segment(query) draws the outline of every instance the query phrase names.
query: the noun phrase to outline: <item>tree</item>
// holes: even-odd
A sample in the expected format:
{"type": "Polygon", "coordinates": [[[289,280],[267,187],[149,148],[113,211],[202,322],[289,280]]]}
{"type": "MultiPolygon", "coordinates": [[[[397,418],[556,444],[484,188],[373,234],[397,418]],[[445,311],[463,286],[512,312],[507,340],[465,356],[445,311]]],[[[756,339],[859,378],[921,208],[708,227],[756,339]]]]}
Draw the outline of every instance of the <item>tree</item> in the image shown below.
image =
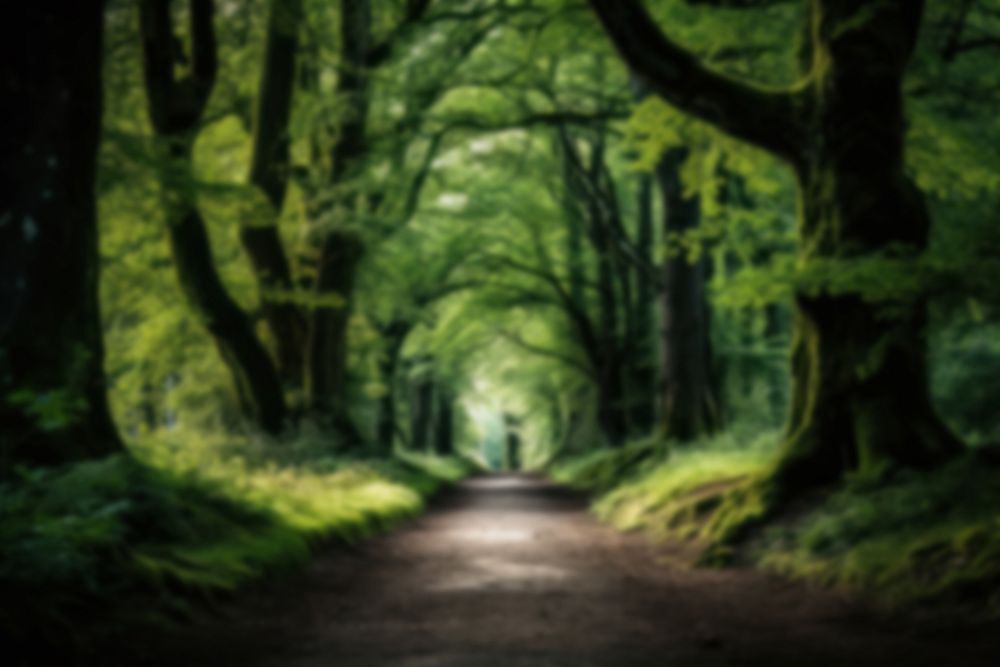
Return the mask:
{"type": "Polygon", "coordinates": [[[6,102],[0,143],[0,334],[0,475],[18,463],[56,464],[119,452],[122,447],[107,406],[104,355],[98,303],[98,235],[95,204],[96,160],[102,113],[102,60],[103,2],[86,0],[69,5],[45,0],[5,11],[0,47],[6,67],[0,89],[6,102]]]}
{"type": "MultiPolygon", "coordinates": [[[[660,347],[658,392],[660,404],[660,431],[664,436],[684,442],[713,433],[721,426],[720,396],[713,366],[707,295],[708,268],[705,253],[699,249],[696,257],[690,257],[682,245],[674,248],[663,264],[663,282],[660,292],[660,347]]],[[[656,168],[656,178],[663,202],[663,231],[665,239],[678,238],[699,227],[701,212],[699,196],[685,194],[680,169],[688,151],[683,149],[667,151],[656,168]]]]}
{"type": "Polygon", "coordinates": [[[435,388],[435,382],[432,365],[433,359],[428,356],[421,356],[412,360],[412,369],[409,380],[411,391],[410,414],[410,445],[413,450],[419,452],[425,452],[432,443],[435,388]]]}
{"type": "Polygon", "coordinates": [[[251,262],[259,288],[262,313],[274,340],[278,369],[285,384],[297,389],[303,377],[306,327],[305,317],[291,297],[294,288],[290,263],[278,232],[277,221],[285,201],[291,170],[289,125],[296,74],[298,36],[302,14],[301,0],[273,0],[270,5],[259,89],[256,100],[253,141],[249,181],[265,195],[268,208],[264,224],[255,219],[241,227],[240,240],[251,262]]]}
{"type": "Polygon", "coordinates": [[[449,456],[454,454],[454,424],[455,420],[454,409],[454,398],[449,387],[439,379],[436,386],[436,392],[437,396],[434,423],[434,452],[440,456],[449,456]]]}
{"type": "Polygon", "coordinates": [[[282,429],[286,412],[283,392],[276,370],[247,317],[228,292],[215,267],[208,234],[191,187],[191,154],[205,108],[214,85],[218,64],[214,25],[214,4],[212,0],[189,0],[191,53],[189,71],[178,80],[176,71],[185,59],[174,31],[170,0],[143,0],[140,6],[140,23],[143,46],[143,69],[150,120],[155,134],[163,143],[167,164],[162,183],[170,246],[178,278],[185,298],[203,321],[232,375],[241,404],[247,415],[266,431],[276,433],[282,429]]]}
{"type": "Polygon", "coordinates": [[[339,59],[335,95],[341,107],[333,126],[333,138],[325,171],[325,187],[313,197],[311,245],[316,264],[314,287],[319,303],[310,310],[306,358],[306,395],[310,410],[355,441],[359,437],[347,413],[346,386],[349,343],[348,329],[359,268],[371,241],[400,228],[413,215],[441,137],[424,138],[426,114],[445,93],[456,69],[509,13],[504,3],[486,2],[472,9],[459,6],[444,9],[438,17],[431,16],[431,0],[405,0],[400,11],[389,12],[391,26],[381,38],[373,28],[376,8],[370,0],[341,0],[339,59]],[[378,108],[378,75],[391,82],[387,74],[399,45],[419,28],[430,48],[438,48],[453,60],[450,67],[433,66],[430,81],[417,78],[421,85],[404,101],[402,118],[396,118],[396,110],[378,108]],[[380,151],[388,152],[390,182],[374,185],[364,182],[380,151]],[[402,177],[408,149],[424,143],[421,163],[411,180],[402,177]],[[380,217],[398,218],[381,229],[367,223],[380,217]],[[436,28],[437,22],[458,24],[450,35],[436,28]],[[378,124],[387,124],[391,129],[387,137],[377,134],[378,124]],[[388,117],[377,117],[375,110],[388,117]]]}
{"type": "MultiPolygon", "coordinates": [[[[914,49],[925,3],[918,0],[809,0],[802,81],[784,90],[763,89],[719,75],[664,35],[639,0],[588,0],[628,65],[659,95],[672,104],[784,159],[797,175],[800,201],[799,261],[807,270],[831,261],[858,260],[893,252],[913,257],[927,246],[930,221],[921,193],[904,171],[902,77],[914,49]]],[[[922,300],[891,309],[865,300],[859,289],[835,290],[828,284],[799,289],[795,297],[792,406],[784,448],[765,484],[769,503],[840,478],[849,469],[873,470],[885,464],[933,465],[956,454],[962,446],[937,417],[929,399],[925,352],[926,307],[922,300]]]]}

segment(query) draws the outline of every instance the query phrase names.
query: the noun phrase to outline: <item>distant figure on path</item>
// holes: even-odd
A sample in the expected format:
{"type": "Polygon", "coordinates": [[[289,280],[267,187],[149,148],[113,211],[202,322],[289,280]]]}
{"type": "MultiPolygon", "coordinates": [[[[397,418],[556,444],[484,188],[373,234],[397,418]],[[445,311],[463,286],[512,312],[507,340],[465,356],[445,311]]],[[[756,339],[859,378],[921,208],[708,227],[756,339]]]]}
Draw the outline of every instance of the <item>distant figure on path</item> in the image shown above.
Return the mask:
{"type": "Polygon", "coordinates": [[[511,413],[505,412],[503,418],[506,431],[504,458],[504,469],[508,471],[521,470],[521,440],[518,430],[521,421],[511,413]]]}

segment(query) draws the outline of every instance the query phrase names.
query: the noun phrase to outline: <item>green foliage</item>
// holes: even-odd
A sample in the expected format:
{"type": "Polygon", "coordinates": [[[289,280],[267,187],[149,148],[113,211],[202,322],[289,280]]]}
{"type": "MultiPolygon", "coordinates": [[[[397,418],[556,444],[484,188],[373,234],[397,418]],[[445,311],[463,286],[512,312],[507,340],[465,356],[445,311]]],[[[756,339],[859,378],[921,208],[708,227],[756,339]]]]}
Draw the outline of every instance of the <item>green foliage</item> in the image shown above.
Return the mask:
{"type": "Polygon", "coordinates": [[[756,548],[756,557],[764,567],[797,578],[803,578],[858,592],[869,592],[894,603],[933,602],[987,602],[995,614],[1000,614],[1000,486],[1000,469],[986,465],[977,455],[972,455],[931,473],[901,472],[879,484],[851,483],[803,516],[783,523],[769,530],[756,548]]]}
{"type": "Polygon", "coordinates": [[[572,487],[597,493],[608,490],[651,466],[656,458],[657,447],[653,441],[642,441],[615,448],[603,449],[554,461],[548,469],[549,475],[556,481],[572,487]]]}
{"type": "MultiPolygon", "coordinates": [[[[976,443],[1000,441],[1000,346],[1000,276],[998,69],[985,49],[942,57],[955,23],[948,3],[932,3],[908,81],[908,170],[927,195],[935,221],[931,249],[920,257],[901,249],[878,257],[798,258],[794,247],[795,181],[787,167],[650,97],[636,103],[630,80],[592,16],[567,0],[434,2],[435,20],[396,31],[405,2],[372,2],[375,41],[398,33],[402,42],[372,76],[363,156],[343,181],[331,185],[331,148],[352,101],[332,93],[341,74],[338,3],[307,0],[291,124],[292,181],[283,211],[276,211],[245,183],[268,2],[256,0],[219,7],[219,78],[189,168],[178,169],[148,137],[134,1],[108,2],[105,72],[106,100],[100,158],[101,292],[111,404],[138,462],[122,457],[50,472],[29,471],[0,487],[0,583],[4,624],[69,627],[82,613],[137,595],[159,612],[180,613],[191,595],[210,597],[303,560],[313,539],[356,540],[419,510],[423,497],[469,471],[463,462],[408,453],[390,460],[349,456],[306,422],[287,443],[234,435],[243,428],[226,370],[194,314],[184,304],[166,245],[160,177],[196,199],[206,220],[217,269],[241,308],[256,316],[261,295],[239,242],[240,227],[276,224],[300,284],[315,276],[316,236],[333,228],[356,232],[367,248],[352,295],[297,288],[280,296],[304,308],[350,306],[349,375],[352,414],[363,427],[373,414],[372,400],[407,386],[407,373],[433,373],[459,395],[485,439],[500,414],[511,411],[521,420],[528,466],[548,462],[555,479],[600,494],[596,512],[617,527],[687,535],[701,533],[721,491],[765,468],[787,397],[788,308],[794,292],[853,294],[895,309],[932,299],[934,397],[956,430],[976,443]],[[584,268],[575,307],[595,323],[600,309],[594,250],[587,244],[575,259],[569,248],[574,212],[556,145],[559,130],[568,133],[584,155],[598,137],[607,140],[608,185],[629,241],[637,237],[637,181],[668,149],[685,148],[684,187],[700,198],[704,222],[688,234],[653,233],[654,264],[668,256],[711,257],[712,342],[737,427],[683,450],[650,440],[604,450],[593,423],[594,372],[565,303],[575,268],[584,268]],[[399,377],[381,377],[385,329],[394,320],[409,324],[399,377]]],[[[997,504],[984,489],[991,476],[963,463],[936,477],[900,477],[884,490],[851,488],[772,541],[769,567],[838,584],[949,594],[963,581],[986,582],[997,553],[995,515],[975,513],[974,503],[997,504]],[[945,503],[950,493],[963,496],[954,511],[945,503]]],[[[787,85],[799,76],[794,39],[805,3],[779,2],[763,10],[713,11],[692,2],[648,2],[675,38],[724,73],[766,85],[787,85]]],[[[10,396],[45,427],[56,428],[82,406],[69,388],[10,396]]],[[[973,4],[968,34],[996,34],[998,13],[973,4]]],[[[745,515],[761,511],[762,490],[749,485],[735,501],[745,515]]],[[[463,447],[471,446],[477,428],[468,426],[463,447]]]]}
{"type": "Polygon", "coordinates": [[[601,519],[622,530],[643,529],[655,536],[672,535],[686,537],[695,533],[706,513],[715,507],[723,491],[762,471],[770,460],[779,438],[778,432],[764,432],[755,438],[735,430],[685,448],[673,448],[667,457],[644,474],[615,485],[595,503],[595,512],[601,519]]]}
{"type": "Polygon", "coordinates": [[[637,465],[631,453],[652,451],[640,444],[617,450],[598,452],[555,464],[552,478],[596,492],[593,510],[600,519],[621,530],[641,530],[655,538],[694,539],[705,548],[703,564],[727,563],[738,550],[759,566],[790,577],[864,594],[891,605],[940,602],[987,605],[992,613],[1000,614],[1000,470],[987,462],[987,455],[974,453],[934,472],[884,470],[880,476],[855,477],[829,497],[814,498],[778,520],[745,546],[728,546],[729,530],[763,512],[767,491],[755,482],[768,467],[781,434],[763,431],[754,439],[752,428],[744,428],[739,436],[731,432],[689,448],[675,449],[637,465]]]}
{"type": "Polygon", "coordinates": [[[411,455],[398,459],[362,459],[330,455],[329,444],[301,439],[280,450],[230,436],[210,438],[189,433],[145,439],[133,457],[122,456],[51,470],[22,470],[20,478],[0,485],[0,587],[5,603],[0,614],[0,627],[8,636],[88,639],[94,630],[111,631],[117,623],[156,622],[193,612],[192,602],[212,600],[258,578],[304,564],[317,541],[352,542],[389,527],[423,509],[423,498],[469,473],[470,467],[461,461],[411,455]]]}

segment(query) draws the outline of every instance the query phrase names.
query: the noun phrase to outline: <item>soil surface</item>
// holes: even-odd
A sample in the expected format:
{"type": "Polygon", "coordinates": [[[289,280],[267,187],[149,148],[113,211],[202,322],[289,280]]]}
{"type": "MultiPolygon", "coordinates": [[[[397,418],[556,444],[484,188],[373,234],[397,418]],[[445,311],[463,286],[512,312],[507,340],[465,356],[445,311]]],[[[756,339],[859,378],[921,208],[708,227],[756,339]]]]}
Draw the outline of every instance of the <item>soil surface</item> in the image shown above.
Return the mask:
{"type": "Polygon", "coordinates": [[[832,595],[745,569],[709,570],[691,568],[690,554],[674,544],[653,544],[639,535],[622,535],[593,521],[584,497],[538,479],[516,475],[474,478],[438,499],[427,514],[393,533],[351,550],[338,549],[318,558],[305,574],[241,597],[213,621],[135,647],[129,665],[310,667],[314,666],[471,667],[665,667],[741,665],[782,666],[1000,666],[1000,638],[995,627],[883,615],[832,595]]]}

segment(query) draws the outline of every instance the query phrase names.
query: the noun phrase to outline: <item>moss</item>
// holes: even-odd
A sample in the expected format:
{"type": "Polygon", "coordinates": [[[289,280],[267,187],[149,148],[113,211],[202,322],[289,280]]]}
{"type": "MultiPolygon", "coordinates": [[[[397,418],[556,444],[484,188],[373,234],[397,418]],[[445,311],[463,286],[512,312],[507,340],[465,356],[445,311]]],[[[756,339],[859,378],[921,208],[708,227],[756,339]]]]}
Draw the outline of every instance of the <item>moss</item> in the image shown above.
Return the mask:
{"type": "Polygon", "coordinates": [[[180,434],[146,441],[134,448],[134,457],[122,455],[54,470],[23,469],[20,479],[0,486],[0,596],[7,602],[0,611],[0,636],[30,638],[44,633],[48,641],[73,642],[114,628],[187,616],[212,601],[261,578],[301,566],[319,540],[352,542],[386,529],[424,509],[424,498],[471,471],[462,461],[421,456],[402,459],[356,459],[331,457],[322,442],[291,442],[277,454],[253,442],[180,434]]]}
{"type": "Polygon", "coordinates": [[[985,605],[1000,614],[1000,509],[1000,470],[983,466],[969,456],[937,471],[922,473],[901,471],[887,472],[879,484],[865,478],[852,479],[839,491],[794,522],[770,528],[756,548],[755,558],[762,566],[791,577],[813,580],[854,592],[866,592],[896,605],[929,602],[969,602],[985,605]]]}
{"type": "Polygon", "coordinates": [[[647,466],[655,464],[657,451],[657,445],[654,441],[646,440],[619,447],[598,450],[584,455],[564,458],[549,465],[548,473],[554,480],[576,489],[589,491],[597,493],[614,487],[633,475],[639,474],[647,466]]]}
{"type": "Polygon", "coordinates": [[[731,554],[733,546],[745,539],[752,531],[764,523],[773,513],[776,507],[775,500],[776,496],[774,487],[768,475],[754,477],[726,493],[715,512],[699,535],[709,545],[702,560],[724,565],[724,560],[720,554],[731,554]]]}
{"type": "Polygon", "coordinates": [[[698,563],[709,566],[727,565],[737,558],[783,575],[870,596],[891,605],[967,603],[1000,615],[1000,467],[975,452],[936,470],[923,472],[887,465],[875,465],[847,476],[838,487],[800,499],[793,507],[776,503],[781,497],[773,485],[772,457],[781,435],[772,431],[755,439],[731,433],[703,442],[698,448],[671,450],[667,456],[649,456],[641,467],[622,466],[627,455],[602,452],[559,464],[558,477],[588,484],[598,492],[592,509],[600,519],[622,530],[642,530],[652,537],[694,540],[705,548],[698,563]]]}

